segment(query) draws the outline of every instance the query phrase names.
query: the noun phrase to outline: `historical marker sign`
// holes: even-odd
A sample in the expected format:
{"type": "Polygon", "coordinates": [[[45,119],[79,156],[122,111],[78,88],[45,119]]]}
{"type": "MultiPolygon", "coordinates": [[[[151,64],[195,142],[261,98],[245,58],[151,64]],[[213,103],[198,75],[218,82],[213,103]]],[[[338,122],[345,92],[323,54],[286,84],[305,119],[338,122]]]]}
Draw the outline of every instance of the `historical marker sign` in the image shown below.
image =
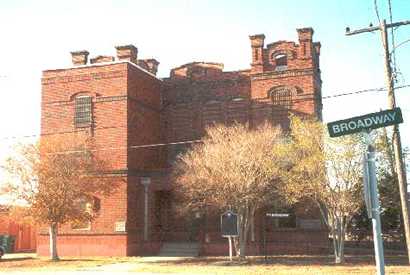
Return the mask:
{"type": "Polygon", "coordinates": [[[232,237],[237,236],[239,235],[238,230],[238,218],[237,214],[236,214],[231,211],[227,211],[221,215],[221,230],[222,236],[227,237],[232,237]]]}
{"type": "Polygon", "coordinates": [[[373,113],[338,121],[328,123],[327,125],[330,137],[337,137],[341,136],[355,133],[360,132],[364,130],[374,129],[393,125],[398,124],[403,122],[402,114],[400,108],[394,108],[394,109],[373,113]]]}

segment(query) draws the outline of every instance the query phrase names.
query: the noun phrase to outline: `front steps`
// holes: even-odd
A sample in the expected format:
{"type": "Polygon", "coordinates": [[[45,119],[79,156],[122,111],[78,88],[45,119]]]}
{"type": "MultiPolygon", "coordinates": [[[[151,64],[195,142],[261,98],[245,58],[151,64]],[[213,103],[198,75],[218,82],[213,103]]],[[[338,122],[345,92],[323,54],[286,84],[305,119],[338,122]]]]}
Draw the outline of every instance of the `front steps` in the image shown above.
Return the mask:
{"type": "Polygon", "coordinates": [[[195,257],[199,256],[199,243],[197,242],[164,242],[161,248],[160,252],[158,256],[167,257],[195,257]]]}

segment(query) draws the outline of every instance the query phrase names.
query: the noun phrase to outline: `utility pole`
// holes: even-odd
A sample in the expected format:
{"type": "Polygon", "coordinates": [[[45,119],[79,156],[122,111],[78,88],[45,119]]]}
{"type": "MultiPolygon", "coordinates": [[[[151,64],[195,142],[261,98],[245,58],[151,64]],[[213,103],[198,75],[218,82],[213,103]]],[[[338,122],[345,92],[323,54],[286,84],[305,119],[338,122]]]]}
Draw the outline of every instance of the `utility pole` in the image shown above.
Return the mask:
{"type": "MultiPolygon", "coordinates": [[[[410,263],[410,232],[409,213],[407,199],[407,183],[405,167],[404,166],[399,126],[397,124],[393,126],[393,143],[395,167],[395,171],[398,180],[402,213],[404,224],[406,244],[409,263],[410,263]]],[[[386,20],[383,20],[378,27],[372,27],[360,29],[351,32],[349,28],[346,28],[346,35],[353,35],[367,32],[371,32],[380,30],[384,52],[385,79],[388,92],[388,105],[389,109],[395,108],[396,104],[394,90],[394,82],[391,74],[389,46],[388,39],[387,29],[404,25],[410,25],[410,20],[386,24],[386,20]]]]}

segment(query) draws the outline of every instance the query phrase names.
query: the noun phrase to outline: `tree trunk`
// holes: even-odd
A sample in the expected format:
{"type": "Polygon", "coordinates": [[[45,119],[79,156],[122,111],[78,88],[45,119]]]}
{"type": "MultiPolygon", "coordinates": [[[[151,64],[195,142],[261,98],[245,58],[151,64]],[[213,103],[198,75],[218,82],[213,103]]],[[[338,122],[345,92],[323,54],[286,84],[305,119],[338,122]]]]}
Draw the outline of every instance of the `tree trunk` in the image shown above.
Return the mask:
{"type": "Polygon", "coordinates": [[[334,251],[335,259],[335,263],[338,264],[343,263],[345,259],[344,258],[344,249],[345,229],[346,225],[344,217],[340,217],[336,215],[335,214],[332,218],[332,224],[331,222],[332,228],[332,232],[334,251]]]}
{"type": "Polygon", "coordinates": [[[245,259],[246,255],[247,236],[248,236],[250,225],[249,220],[250,222],[250,215],[252,212],[246,204],[245,206],[239,209],[238,217],[239,221],[239,235],[235,244],[236,255],[242,260],[245,259]]]}
{"type": "Polygon", "coordinates": [[[49,230],[50,242],[50,254],[51,260],[58,261],[59,259],[57,251],[57,234],[58,224],[54,222],[50,224],[49,230]]]}
{"type": "Polygon", "coordinates": [[[250,219],[250,223],[251,237],[251,241],[254,242],[255,242],[255,215],[256,214],[252,213],[250,219]]]}

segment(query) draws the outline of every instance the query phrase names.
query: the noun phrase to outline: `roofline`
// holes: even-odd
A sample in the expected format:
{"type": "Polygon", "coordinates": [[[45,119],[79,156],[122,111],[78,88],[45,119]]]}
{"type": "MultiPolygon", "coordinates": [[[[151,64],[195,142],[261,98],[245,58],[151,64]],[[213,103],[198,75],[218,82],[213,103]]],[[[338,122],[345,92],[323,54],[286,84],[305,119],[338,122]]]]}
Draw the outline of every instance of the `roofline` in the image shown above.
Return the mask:
{"type": "Polygon", "coordinates": [[[133,66],[143,72],[144,72],[149,75],[160,81],[164,81],[163,80],[152,73],[148,71],[134,63],[126,60],[122,60],[118,61],[119,60],[116,61],[106,62],[90,64],[74,66],[72,66],[65,68],[57,69],[53,69],[43,70],[43,73],[46,72],[58,71],[63,70],[68,70],[81,68],[98,67],[110,65],[120,64],[127,63],[133,66]]]}
{"type": "Polygon", "coordinates": [[[203,64],[209,64],[219,66],[223,67],[222,68],[222,72],[224,68],[224,63],[214,62],[198,61],[194,61],[192,62],[188,62],[190,63],[183,64],[177,67],[170,69],[172,70],[179,69],[190,66],[190,65],[203,64]]]}

